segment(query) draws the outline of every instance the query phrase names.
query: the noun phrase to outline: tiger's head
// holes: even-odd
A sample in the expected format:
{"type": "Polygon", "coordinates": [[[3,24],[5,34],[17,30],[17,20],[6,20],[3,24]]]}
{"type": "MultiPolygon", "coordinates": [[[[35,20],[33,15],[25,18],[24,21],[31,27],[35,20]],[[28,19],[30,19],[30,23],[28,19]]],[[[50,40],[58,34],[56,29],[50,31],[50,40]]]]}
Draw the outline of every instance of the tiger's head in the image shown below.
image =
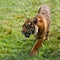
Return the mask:
{"type": "Polygon", "coordinates": [[[31,34],[34,34],[35,30],[35,28],[34,23],[30,20],[32,19],[27,18],[22,27],[22,34],[26,36],[24,37],[28,37],[26,38],[30,37],[31,34]]]}
{"type": "Polygon", "coordinates": [[[44,26],[42,18],[40,15],[35,16],[33,19],[31,19],[27,18],[22,27],[22,34],[26,35],[24,36],[26,37],[30,37],[31,34],[37,35],[35,34],[39,33],[39,30],[40,32],[42,28],[43,30],[43,24],[44,26]]]}

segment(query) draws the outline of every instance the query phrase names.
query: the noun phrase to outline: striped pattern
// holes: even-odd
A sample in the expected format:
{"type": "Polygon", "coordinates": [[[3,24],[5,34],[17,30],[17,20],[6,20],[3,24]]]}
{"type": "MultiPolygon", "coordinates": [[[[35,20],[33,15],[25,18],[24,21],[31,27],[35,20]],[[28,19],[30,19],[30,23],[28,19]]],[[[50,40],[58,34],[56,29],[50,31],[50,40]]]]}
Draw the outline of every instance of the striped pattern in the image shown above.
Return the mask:
{"type": "Polygon", "coordinates": [[[45,17],[49,24],[48,24],[50,27],[50,19],[51,21],[50,17],[51,19],[50,11],[49,7],[47,5],[43,5],[39,8],[38,12],[39,16],[41,14],[45,17]],[[49,21],[48,22],[48,20],[49,20],[49,21]]]}

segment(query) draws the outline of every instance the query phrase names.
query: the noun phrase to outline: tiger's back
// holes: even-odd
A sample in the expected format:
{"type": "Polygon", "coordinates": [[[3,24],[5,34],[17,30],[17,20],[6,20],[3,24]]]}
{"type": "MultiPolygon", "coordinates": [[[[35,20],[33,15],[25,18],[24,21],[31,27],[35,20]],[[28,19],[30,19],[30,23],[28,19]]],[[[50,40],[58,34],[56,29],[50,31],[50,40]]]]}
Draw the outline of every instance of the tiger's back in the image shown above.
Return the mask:
{"type": "Polygon", "coordinates": [[[50,15],[50,10],[48,6],[47,5],[43,5],[39,8],[38,12],[39,16],[41,14],[48,20],[50,20],[51,16],[50,15]]]}
{"type": "Polygon", "coordinates": [[[51,17],[50,12],[50,8],[46,5],[41,5],[41,6],[38,11],[39,16],[40,15],[43,15],[47,21],[47,27],[48,25],[47,30],[49,30],[51,17]]]}

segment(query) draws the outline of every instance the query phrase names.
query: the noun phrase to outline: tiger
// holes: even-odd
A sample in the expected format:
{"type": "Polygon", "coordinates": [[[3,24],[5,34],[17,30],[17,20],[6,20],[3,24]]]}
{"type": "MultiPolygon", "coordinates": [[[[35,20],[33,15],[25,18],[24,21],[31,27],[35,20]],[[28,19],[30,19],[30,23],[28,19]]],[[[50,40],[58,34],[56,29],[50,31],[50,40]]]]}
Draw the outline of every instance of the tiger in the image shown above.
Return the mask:
{"type": "Polygon", "coordinates": [[[31,34],[33,34],[36,40],[36,42],[31,50],[30,54],[33,55],[37,55],[39,47],[41,47],[43,42],[45,41],[43,40],[47,40],[49,32],[50,25],[51,21],[50,23],[51,18],[50,9],[47,5],[41,5],[41,6],[38,11],[35,17],[31,18],[33,19],[27,18],[22,27],[22,33],[25,37],[29,38],[31,34]]]}

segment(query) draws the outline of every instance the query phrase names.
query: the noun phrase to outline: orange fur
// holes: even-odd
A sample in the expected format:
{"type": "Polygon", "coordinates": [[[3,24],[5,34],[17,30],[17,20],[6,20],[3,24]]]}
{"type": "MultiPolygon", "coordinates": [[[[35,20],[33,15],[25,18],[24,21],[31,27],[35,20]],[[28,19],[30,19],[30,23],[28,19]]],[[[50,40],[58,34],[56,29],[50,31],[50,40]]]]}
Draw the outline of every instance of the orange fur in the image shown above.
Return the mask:
{"type": "MultiPolygon", "coordinates": [[[[36,35],[35,36],[36,40],[37,40],[35,44],[32,49],[30,54],[35,55],[37,54],[39,46],[40,47],[41,47],[44,40],[47,39],[49,30],[50,24],[50,12],[48,7],[43,5],[43,7],[42,5],[38,12],[38,15],[34,17],[37,18],[38,22],[36,25],[38,28],[39,29],[40,27],[40,29],[36,35]],[[46,11],[46,12],[45,13],[45,11],[46,11]]],[[[34,20],[34,19],[33,18],[33,20],[34,20]]]]}
{"type": "Polygon", "coordinates": [[[44,40],[47,39],[50,25],[50,12],[48,7],[44,5],[42,6],[41,7],[38,11],[38,14],[31,20],[28,19],[27,22],[26,20],[23,26],[22,31],[26,33],[27,32],[28,34],[30,30],[31,33],[32,28],[34,32],[34,29],[35,29],[34,35],[36,39],[36,42],[33,47],[30,53],[32,55],[36,55],[38,51],[39,47],[41,47],[44,40]],[[27,30],[26,26],[27,26],[30,25],[30,26],[27,30]],[[36,27],[34,28],[32,27],[36,27]],[[29,25],[27,25],[27,24],[28,24],[29,25]]]}

